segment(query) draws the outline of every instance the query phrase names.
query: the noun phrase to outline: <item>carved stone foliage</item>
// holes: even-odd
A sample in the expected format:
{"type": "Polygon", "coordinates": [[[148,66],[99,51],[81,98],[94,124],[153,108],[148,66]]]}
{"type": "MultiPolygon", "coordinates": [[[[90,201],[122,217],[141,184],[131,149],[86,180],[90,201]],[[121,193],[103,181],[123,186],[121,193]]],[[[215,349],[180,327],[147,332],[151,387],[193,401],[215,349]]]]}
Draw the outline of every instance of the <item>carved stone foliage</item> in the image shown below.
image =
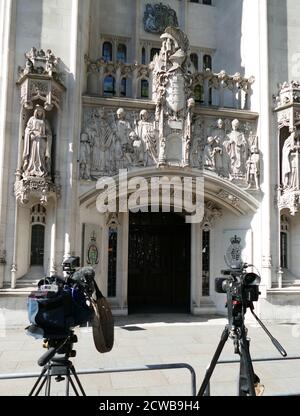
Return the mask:
{"type": "Polygon", "coordinates": [[[222,217],[222,210],[216,206],[217,205],[210,201],[206,201],[208,202],[205,202],[204,212],[204,216],[201,224],[201,228],[205,231],[208,231],[212,229],[214,225],[215,221],[222,217]]]}
{"type": "Polygon", "coordinates": [[[152,33],[162,34],[168,26],[173,26],[178,27],[178,21],[176,11],[172,9],[169,5],[164,5],[163,3],[153,4],[148,3],[145,7],[144,17],[143,19],[144,27],[144,31],[152,33]]]}
{"type": "Polygon", "coordinates": [[[25,53],[25,67],[18,67],[19,75],[18,85],[21,87],[21,104],[25,109],[30,110],[34,107],[34,101],[38,100],[43,101],[45,110],[50,111],[55,106],[59,108],[63,93],[65,89],[62,83],[62,74],[58,72],[59,57],[57,59],[50,49],[45,52],[42,50],[38,50],[33,47],[29,52],[25,53]]]}
{"type": "Polygon", "coordinates": [[[289,191],[291,192],[286,192],[282,194],[279,198],[278,203],[279,210],[288,209],[291,215],[293,216],[299,211],[300,197],[300,191],[289,191]]]}
{"type": "Polygon", "coordinates": [[[260,174],[260,153],[258,149],[258,137],[255,135],[256,127],[255,123],[246,122],[241,124],[237,119],[231,120],[227,119],[224,121],[220,119],[213,124],[209,126],[206,133],[206,141],[204,145],[204,149],[203,158],[204,168],[214,172],[219,176],[234,182],[242,186],[246,186],[249,190],[253,189],[260,190],[259,180],[260,174]]]}
{"type": "Polygon", "coordinates": [[[20,205],[24,205],[33,199],[43,205],[47,205],[49,197],[54,197],[59,198],[61,189],[59,185],[53,183],[50,178],[34,177],[28,177],[26,178],[15,182],[14,191],[15,189],[15,195],[17,200],[20,205]]]}

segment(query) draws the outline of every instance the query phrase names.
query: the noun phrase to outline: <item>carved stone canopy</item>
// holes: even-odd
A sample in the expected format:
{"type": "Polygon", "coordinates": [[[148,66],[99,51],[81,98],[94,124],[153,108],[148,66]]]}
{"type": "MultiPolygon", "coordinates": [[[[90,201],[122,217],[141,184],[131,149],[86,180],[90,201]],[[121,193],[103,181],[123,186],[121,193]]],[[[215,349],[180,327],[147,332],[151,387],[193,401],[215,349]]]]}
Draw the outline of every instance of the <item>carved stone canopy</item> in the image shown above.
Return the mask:
{"type": "Polygon", "coordinates": [[[44,102],[44,107],[46,111],[51,111],[54,106],[60,109],[60,104],[65,88],[61,80],[62,76],[58,71],[59,58],[55,57],[51,50],[47,50],[46,54],[43,50],[38,50],[33,47],[29,52],[25,53],[26,62],[24,67],[19,67],[19,79],[17,82],[21,89],[21,105],[27,110],[31,110],[34,106],[35,101],[39,100],[44,102]]]}

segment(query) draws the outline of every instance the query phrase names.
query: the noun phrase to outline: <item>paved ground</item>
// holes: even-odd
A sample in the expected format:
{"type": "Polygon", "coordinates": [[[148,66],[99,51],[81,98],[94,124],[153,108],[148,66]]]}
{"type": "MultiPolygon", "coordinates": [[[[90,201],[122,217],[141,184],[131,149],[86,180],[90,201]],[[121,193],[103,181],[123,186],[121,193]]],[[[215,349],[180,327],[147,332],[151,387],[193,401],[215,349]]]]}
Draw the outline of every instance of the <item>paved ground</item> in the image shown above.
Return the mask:
{"type": "MultiPolygon", "coordinates": [[[[135,315],[128,317],[116,318],[115,335],[115,344],[111,353],[99,354],[94,347],[91,330],[87,328],[78,328],[76,331],[80,341],[76,345],[77,357],[73,359],[76,369],[130,367],[152,364],[169,363],[188,363],[195,369],[197,377],[197,387],[199,387],[203,378],[205,369],[215,350],[226,320],[219,317],[202,318],[185,315],[135,315]]],[[[167,395],[191,395],[190,373],[184,369],[177,370],[151,371],[146,372],[79,376],[88,395],[100,395],[104,396],[121,395],[127,396],[132,395],[154,396],[167,395]]],[[[45,351],[42,347],[42,342],[26,335],[23,329],[12,328],[1,334],[0,343],[0,373],[39,372],[41,368],[37,365],[37,360],[45,351]]],[[[265,395],[270,395],[300,393],[300,361],[294,361],[263,363],[255,363],[255,370],[265,386],[265,395]]],[[[217,368],[212,379],[211,395],[236,395],[236,387],[237,365],[224,365],[217,368]]],[[[278,324],[267,326],[284,346],[290,356],[300,355],[300,327],[292,324],[278,324]]],[[[248,326],[251,339],[251,352],[253,358],[270,356],[275,357],[280,356],[262,329],[251,323],[248,326]]],[[[24,380],[0,380],[0,395],[27,395],[33,383],[33,378],[24,380]]],[[[223,351],[222,358],[234,358],[232,341],[228,341],[223,351]]],[[[52,394],[64,394],[64,383],[53,383],[52,394]]]]}

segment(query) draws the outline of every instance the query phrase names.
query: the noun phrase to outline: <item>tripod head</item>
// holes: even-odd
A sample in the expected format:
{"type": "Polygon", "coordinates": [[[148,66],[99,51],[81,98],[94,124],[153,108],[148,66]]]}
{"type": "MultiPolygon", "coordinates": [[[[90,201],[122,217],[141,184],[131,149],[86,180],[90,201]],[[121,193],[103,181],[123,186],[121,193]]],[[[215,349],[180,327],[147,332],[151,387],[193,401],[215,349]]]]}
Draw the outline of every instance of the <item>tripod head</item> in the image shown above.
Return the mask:
{"type": "Polygon", "coordinates": [[[49,350],[39,358],[38,363],[40,366],[44,366],[57,354],[64,354],[67,361],[71,357],[76,357],[76,352],[73,348],[73,344],[78,342],[78,339],[73,330],[70,330],[70,334],[64,338],[48,338],[44,339],[43,347],[49,350]]]}

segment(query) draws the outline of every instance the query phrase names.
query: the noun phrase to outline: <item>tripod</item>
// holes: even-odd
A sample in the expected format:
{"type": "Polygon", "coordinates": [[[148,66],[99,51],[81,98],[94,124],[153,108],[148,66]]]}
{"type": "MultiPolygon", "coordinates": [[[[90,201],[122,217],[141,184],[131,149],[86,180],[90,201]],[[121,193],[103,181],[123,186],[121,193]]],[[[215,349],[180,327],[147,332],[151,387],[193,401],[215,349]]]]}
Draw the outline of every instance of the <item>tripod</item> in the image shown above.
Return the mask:
{"type": "Polygon", "coordinates": [[[79,396],[78,388],[82,395],[86,396],[85,392],[78,377],[74,366],[68,358],[76,356],[76,352],[73,348],[73,343],[77,341],[77,336],[71,331],[69,336],[62,341],[56,339],[54,340],[50,338],[45,340],[46,346],[49,350],[38,360],[38,364],[43,367],[41,373],[29,394],[29,396],[38,396],[45,385],[45,396],[51,396],[51,378],[55,377],[56,382],[60,382],[66,379],[65,396],[69,396],[70,392],[70,384],[76,396],[79,396]],[[76,389],[75,381],[78,384],[76,389]],[[74,380],[70,377],[73,376],[74,380]]]}
{"type": "MultiPolygon", "coordinates": [[[[278,341],[272,335],[254,312],[254,306],[252,301],[240,302],[233,299],[230,287],[227,287],[227,293],[228,323],[222,333],[221,338],[210,364],[206,371],[204,379],[198,393],[198,396],[202,396],[206,393],[209,382],[222,351],[227,340],[231,338],[234,344],[234,352],[240,356],[240,364],[238,390],[238,396],[256,396],[256,392],[255,388],[261,380],[259,378],[254,372],[253,366],[250,353],[250,340],[247,336],[247,329],[244,323],[244,316],[248,307],[256,320],[269,337],[281,355],[285,357],[287,353],[278,341]]],[[[245,289],[241,286],[241,293],[245,289]]]]}

